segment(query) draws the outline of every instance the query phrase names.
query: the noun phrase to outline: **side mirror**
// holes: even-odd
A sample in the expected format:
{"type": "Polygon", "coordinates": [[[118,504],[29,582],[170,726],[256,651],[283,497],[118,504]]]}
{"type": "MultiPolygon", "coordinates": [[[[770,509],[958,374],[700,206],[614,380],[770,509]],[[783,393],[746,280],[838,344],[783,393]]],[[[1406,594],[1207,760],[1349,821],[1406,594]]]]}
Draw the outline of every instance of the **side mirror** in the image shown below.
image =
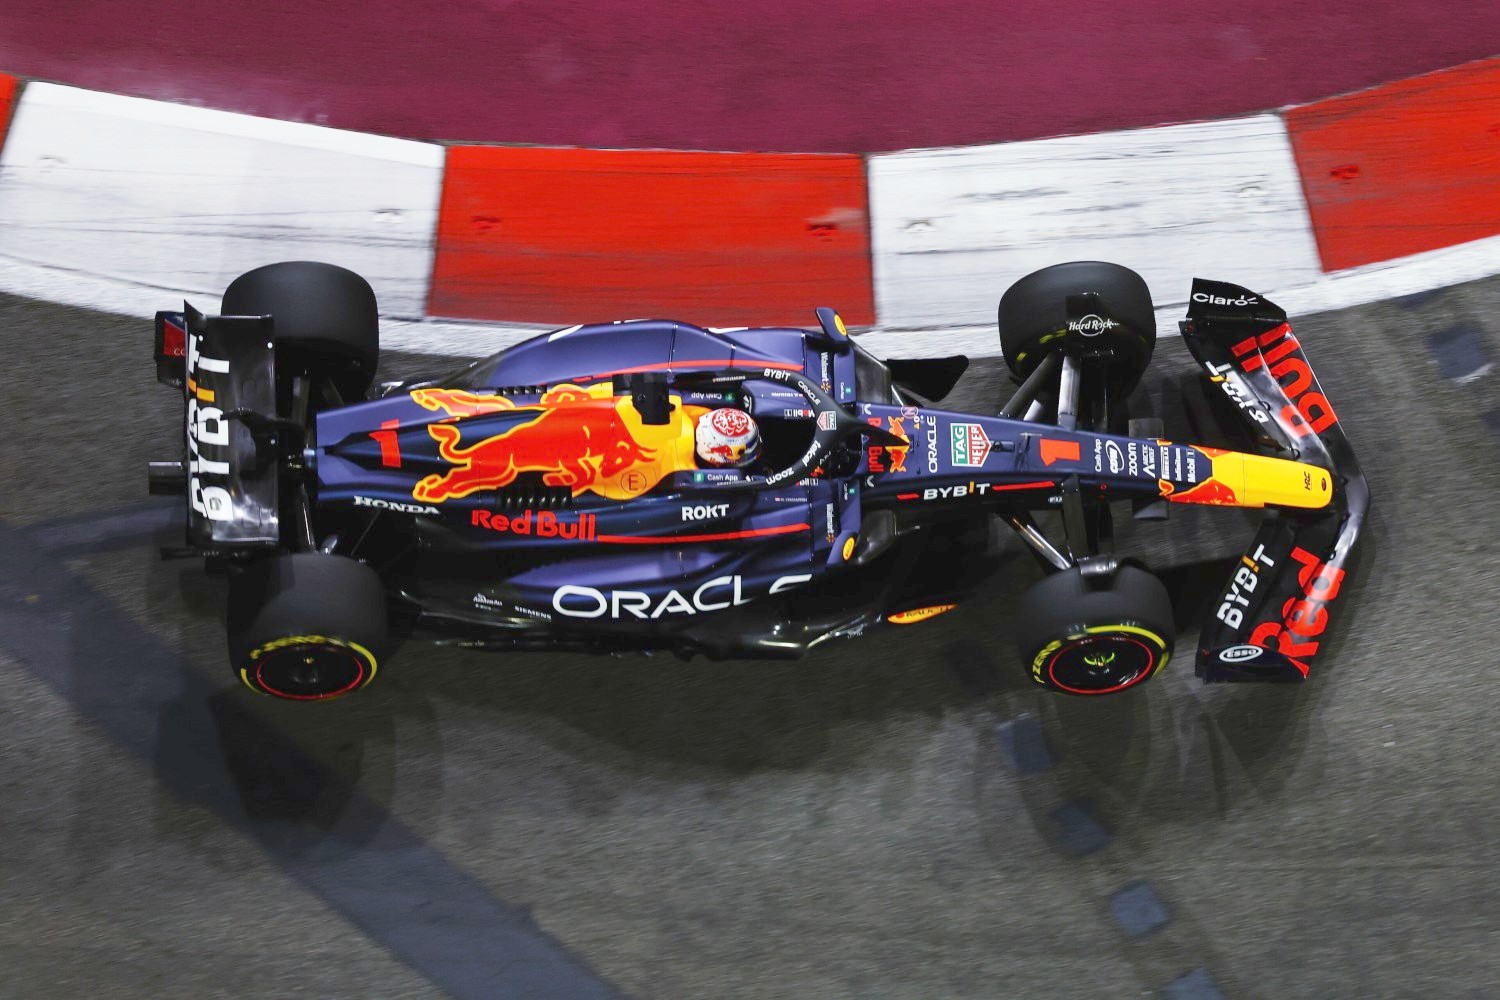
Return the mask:
{"type": "Polygon", "coordinates": [[[853,346],[846,327],[836,311],[830,307],[818,307],[815,311],[826,343],[835,353],[845,353],[853,346]]]}

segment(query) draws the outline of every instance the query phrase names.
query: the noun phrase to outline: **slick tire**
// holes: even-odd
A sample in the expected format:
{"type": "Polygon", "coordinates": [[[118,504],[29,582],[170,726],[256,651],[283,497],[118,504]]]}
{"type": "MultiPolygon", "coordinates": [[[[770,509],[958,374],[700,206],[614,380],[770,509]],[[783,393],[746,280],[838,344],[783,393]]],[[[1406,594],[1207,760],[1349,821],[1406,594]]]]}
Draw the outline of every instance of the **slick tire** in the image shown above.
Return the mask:
{"type": "Polygon", "coordinates": [[[242,274],[226,288],[221,310],[224,315],[271,315],[279,376],[303,374],[332,383],[346,402],[362,400],[372,383],[379,358],[378,310],[375,295],[367,281],[354,272],[331,264],[307,261],[273,263],[242,274]]]}
{"type": "Polygon", "coordinates": [[[263,694],[296,701],[324,701],[351,693],[371,683],[389,646],[384,586],[375,570],[347,557],[318,553],[292,553],[255,561],[230,581],[227,615],[229,653],[235,676],[249,688],[263,694]]]}
{"type": "Polygon", "coordinates": [[[1086,578],[1077,568],[1053,573],[1033,586],[1022,596],[1017,609],[1017,642],[1023,663],[1034,682],[1053,690],[1076,695],[1100,695],[1122,691],[1148,680],[1168,662],[1175,638],[1171,600],[1162,581],[1144,569],[1126,563],[1110,578],[1086,578]]]}
{"type": "Polygon", "coordinates": [[[1107,351],[1110,389],[1123,396],[1135,386],[1151,359],[1156,339],[1155,311],[1148,286],[1136,272],[1117,264],[1094,261],[1076,261],[1046,267],[1017,280],[1003,295],[998,306],[998,326],[1003,355],[1013,374],[1024,380],[1049,351],[1066,340],[1057,334],[1068,329],[1067,296],[1097,293],[1121,326],[1089,338],[1087,346],[1090,351],[1107,351]]]}

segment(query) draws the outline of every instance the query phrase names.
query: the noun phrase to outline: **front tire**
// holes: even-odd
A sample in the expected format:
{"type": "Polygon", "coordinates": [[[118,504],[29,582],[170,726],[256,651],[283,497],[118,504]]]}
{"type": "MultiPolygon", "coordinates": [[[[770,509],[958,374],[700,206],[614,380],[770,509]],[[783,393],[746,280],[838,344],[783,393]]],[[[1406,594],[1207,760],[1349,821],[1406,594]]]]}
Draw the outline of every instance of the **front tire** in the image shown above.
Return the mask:
{"type": "Polygon", "coordinates": [[[384,586],[375,570],[347,557],[311,552],[272,556],[250,565],[231,581],[228,610],[229,653],[235,675],[249,688],[263,694],[296,701],[323,701],[346,695],[371,683],[389,643],[384,586]]]}
{"type": "Polygon", "coordinates": [[[1124,564],[1111,576],[1086,577],[1078,568],[1053,573],[1029,589],[1019,601],[1017,642],[1022,659],[1034,682],[1056,691],[1079,695],[1100,695],[1123,691],[1153,677],[1169,660],[1175,639],[1171,600],[1161,580],[1138,566],[1124,564]]]}
{"type": "Polygon", "coordinates": [[[1085,351],[1105,359],[1111,391],[1121,399],[1130,392],[1150,362],[1156,340],[1155,311],[1147,284],[1136,272],[1117,264],[1097,261],[1076,261],[1049,266],[1020,278],[1001,296],[997,317],[1002,353],[1012,372],[1023,381],[1052,350],[1085,351]],[[1069,331],[1068,296],[1096,294],[1118,325],[1094,332],[1069,331]]]}

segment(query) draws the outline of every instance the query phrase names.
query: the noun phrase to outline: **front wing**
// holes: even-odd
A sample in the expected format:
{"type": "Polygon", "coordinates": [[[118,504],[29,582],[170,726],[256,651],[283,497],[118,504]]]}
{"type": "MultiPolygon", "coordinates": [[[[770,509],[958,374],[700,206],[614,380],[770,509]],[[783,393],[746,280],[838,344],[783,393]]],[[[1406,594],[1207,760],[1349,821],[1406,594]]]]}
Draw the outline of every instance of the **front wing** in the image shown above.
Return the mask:
{"type": "Polygon", "coordinates": [[[1333,503],[1318,511],[1271,510],[1216,601],[1214,613],[1202,629],[1196,671],[1204,681],[1303,681],[1328,629],[1331,610],[1344,585],[1348,562],[1369,506],[1369,488],[1352,449],[1287,320],[1285,312],[1257,294],[1235,285],[1196,279],[1187,320],[1182,325],[1184,340],[1219,391],[1225,392],[1264,448],[1327,470],[1333,479],[1333,503]]]}

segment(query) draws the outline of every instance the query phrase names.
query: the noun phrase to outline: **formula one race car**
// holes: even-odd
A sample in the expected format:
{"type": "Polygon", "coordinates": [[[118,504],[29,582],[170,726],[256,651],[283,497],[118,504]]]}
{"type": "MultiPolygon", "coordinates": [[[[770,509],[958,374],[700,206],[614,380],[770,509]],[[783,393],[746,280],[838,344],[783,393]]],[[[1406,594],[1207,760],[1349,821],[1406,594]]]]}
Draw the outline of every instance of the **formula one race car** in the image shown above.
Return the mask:
{"type": "Polygon", "coordinates": [[[1049,573],[1020,599],[1016,643],[1035,682],[1074,695],[1120,692],[1156,674],[1173,651],[1173,613],[1165,586],[1139,563],[1112,555],[1111,505],[1132,501],[1140,514],[1177,502],[1267,509],[1267,515],[1204,625],[1196,668],[1203,681],[1305,679],[1369,501],[1356,459],[1280,308],[1237,285],[1196,280],[1182,335],[1254,442],[1254,453],[1162,441],[1159,420],[1126,421],[1124,403],[1150,361],[1157,333],[1150,293],[1137,274],[1114,264],[1075,261],[1034,272],[1008,289],[998,306],[1002,352],[1020,386],[995,416],[934,409],[966,369],[964,357],[879,361],[856,343],[831,309],[817,309],[818,329],[709,330],[662,319],[579,326],[544,334],[446,375],[372,386],[378,355],[377,306],[368,283],[332,265],[291,261],[251,270],[228,286],[220,316],[165,311],[156,315],[157,378],[185,393],[186,431],[181,459],[151,465],[153,491],[186,493],[188,553],[229,574],[229,650],[235,674],[255,691],[300,701],[333,698],[366,685],[395,641],[417,634],[482,649],[662,650],[713,657],[795,657],[823,641],[926,620],[950,610],[992,570],[990,526],[1008,523],[1049,573]],[[1032,512],[1052,509],[1063,540],[1049,541],[1032,512]]]}

